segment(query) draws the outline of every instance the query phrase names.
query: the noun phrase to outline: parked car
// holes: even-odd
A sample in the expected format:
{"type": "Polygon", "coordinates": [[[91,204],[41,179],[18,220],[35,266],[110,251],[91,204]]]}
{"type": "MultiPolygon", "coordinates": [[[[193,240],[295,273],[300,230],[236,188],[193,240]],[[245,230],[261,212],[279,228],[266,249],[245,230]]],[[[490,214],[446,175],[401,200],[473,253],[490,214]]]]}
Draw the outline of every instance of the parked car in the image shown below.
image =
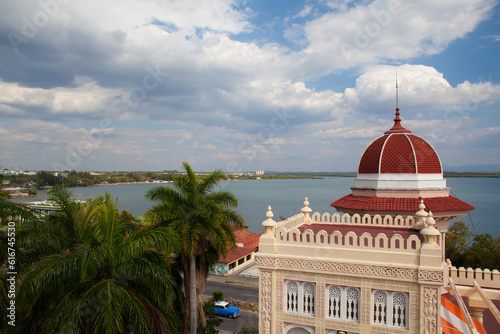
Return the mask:
{"type": "Polygon", "coordinates": [[[226,316],[231,319],[231,318],[235,318],[239,316],[240,314],[240,309],[239,307],[231,306],[228,302],[224,301],[219,301],[214,303],[215,305],[214,312],[215,310],[216,315],[225,316],[226,316]]]}

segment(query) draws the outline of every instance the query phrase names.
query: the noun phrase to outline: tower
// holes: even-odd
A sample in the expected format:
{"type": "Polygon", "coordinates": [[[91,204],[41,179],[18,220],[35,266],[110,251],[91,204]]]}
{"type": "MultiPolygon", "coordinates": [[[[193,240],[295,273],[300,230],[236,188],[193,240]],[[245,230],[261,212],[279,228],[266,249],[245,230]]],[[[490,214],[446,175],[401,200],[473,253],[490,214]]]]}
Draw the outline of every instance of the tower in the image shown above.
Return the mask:
{"type": "MultiPolygon", "coordinates": [[[[393,127],[371,143],[362,154],[352,192],[331,204],[339,213],[313,213],[306,198],[300,213],[277,223],[271,219],[273,215],[270,206],[263,224],[267,231],[260,239],[257,265],[260,271],[259,282],[259,333],[269,334],[330,333],[437,333],[441,331],[443,294],[451,284],[448,277],[453,271],[444,260],[444,235],[451,219],[467,213],[472,206],[450,195],[443,174],[442,165],[436,152],[431,145],[402,126],[399,110],[397,107],[393,127]]],[[[490,278],[481,281],[486,287],[500,286],[498,281],[500,274],[497,270],[490,278]]],[[[466,290],[472,282],[472,277],[461,281],[466,290]]],[[[455,280],[462,276],[453,274],[455,280]]],[[[481,311],[487,306],[480,304],[481,311]]]]}

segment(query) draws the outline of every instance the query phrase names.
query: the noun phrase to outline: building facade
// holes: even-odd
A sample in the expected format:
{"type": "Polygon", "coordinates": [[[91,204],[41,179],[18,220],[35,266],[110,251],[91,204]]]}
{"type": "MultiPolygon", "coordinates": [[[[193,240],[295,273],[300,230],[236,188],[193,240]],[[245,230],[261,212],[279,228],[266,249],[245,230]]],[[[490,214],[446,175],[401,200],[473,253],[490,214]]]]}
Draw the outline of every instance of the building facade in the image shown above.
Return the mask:
{"type": "Polygon", "coordinates": [[[359,333],[460,333],[446,330],[459,326],[447,310],[447,302],[442,297],[454,292],[460,301],[460,295],[467,296],[470,305],[476,307],[474,319],[470,317],[461,322],[472,327],[471,332],[485,333],[481,323],[482,313],[487,307],[494,312],[494,306],[479,299],[478,294],[485,293],[490,299],[500,299],[500,273],[496,270],[465,275],[444,259],[445,236],[450,220],[466,213],[474,208],[449,194],[438,155],[429,144],[402,127],[397,108],[393,127],[369,145],[361,159],[352,193],[331,203],[340,213],[313,213],[306,197],[300,214],[276,223],[270,206],[263,224],[265,232],[260,238],[257,264],[260,271],[259,286],[259,333],[272,334],[320,333],[325,334],[359,333]],[[476,288],[473,281],[480,280],[476,288]]]}

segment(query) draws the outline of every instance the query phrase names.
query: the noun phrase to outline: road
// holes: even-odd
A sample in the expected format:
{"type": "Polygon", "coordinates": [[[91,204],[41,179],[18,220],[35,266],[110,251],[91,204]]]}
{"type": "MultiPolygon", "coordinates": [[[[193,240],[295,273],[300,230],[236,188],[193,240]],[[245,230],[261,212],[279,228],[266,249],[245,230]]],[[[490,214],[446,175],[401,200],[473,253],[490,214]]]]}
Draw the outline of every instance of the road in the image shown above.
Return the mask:
{"type": "Polygon", "coordinates": [[[256,312],[245,310],[240,310],[240,316],[234,319],[229,319],[225,317],[220,318],[223,319],[223,323],[217,327],[217,330],[232,333],[239,331],[245,324],[254,327],[258,327],[258,313],[256,312]]]}
{"type": "MultiPolygon", "coordinates": [[[[223,292],[225,297],[231,297],[231,298],[256,304],[258,303],[258,287],[239,284],[216,282],[208,280],[203,294],[210,296],[212,295],[213,291],[218,290],[223,292]]],[[[226,333],[234,333],[240,330],[245,325],[253,327],[258,326],[258,313],[242,309],[238,318],[233,319],[229,319],[225,317],[220,317],[224,322],[216,328],[223,334],[226,333]]]]}
{"type": "Polygon", "coordinates": [[[234,299],[248,302],[258,304],[258,287],[237,284],[223,283],[211,281],[207,281],[204,293],[204,295],[212,296],[213,291],[218,290],[223,292],[225,297],[230,297],[234,299]]]}

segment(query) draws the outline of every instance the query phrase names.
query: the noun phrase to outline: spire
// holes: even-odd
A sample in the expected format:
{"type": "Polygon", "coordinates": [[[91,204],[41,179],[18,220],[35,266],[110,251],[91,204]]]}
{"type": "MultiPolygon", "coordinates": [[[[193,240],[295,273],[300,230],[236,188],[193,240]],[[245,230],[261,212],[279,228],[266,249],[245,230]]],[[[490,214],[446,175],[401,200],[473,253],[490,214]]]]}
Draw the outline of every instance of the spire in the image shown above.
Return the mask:
{"type": "Polygon", "coordinates": [[[393,126],[390,130],[385,132],[385,134],[398,133],[411,133],[411,131],[410,130],[406,130],[401,124],[401,118],[398,116],[400,115],[399,110],[398,92],[398,88],[397,73],[396,74],[396,110],[394,122],[395,122],[393,126]]]}
{"type": "Polygon", "coordinates": [[[397,71],[396,74],[396,110],[399,110],[398,101],[398,86],[397,75],[397,71]]]}

